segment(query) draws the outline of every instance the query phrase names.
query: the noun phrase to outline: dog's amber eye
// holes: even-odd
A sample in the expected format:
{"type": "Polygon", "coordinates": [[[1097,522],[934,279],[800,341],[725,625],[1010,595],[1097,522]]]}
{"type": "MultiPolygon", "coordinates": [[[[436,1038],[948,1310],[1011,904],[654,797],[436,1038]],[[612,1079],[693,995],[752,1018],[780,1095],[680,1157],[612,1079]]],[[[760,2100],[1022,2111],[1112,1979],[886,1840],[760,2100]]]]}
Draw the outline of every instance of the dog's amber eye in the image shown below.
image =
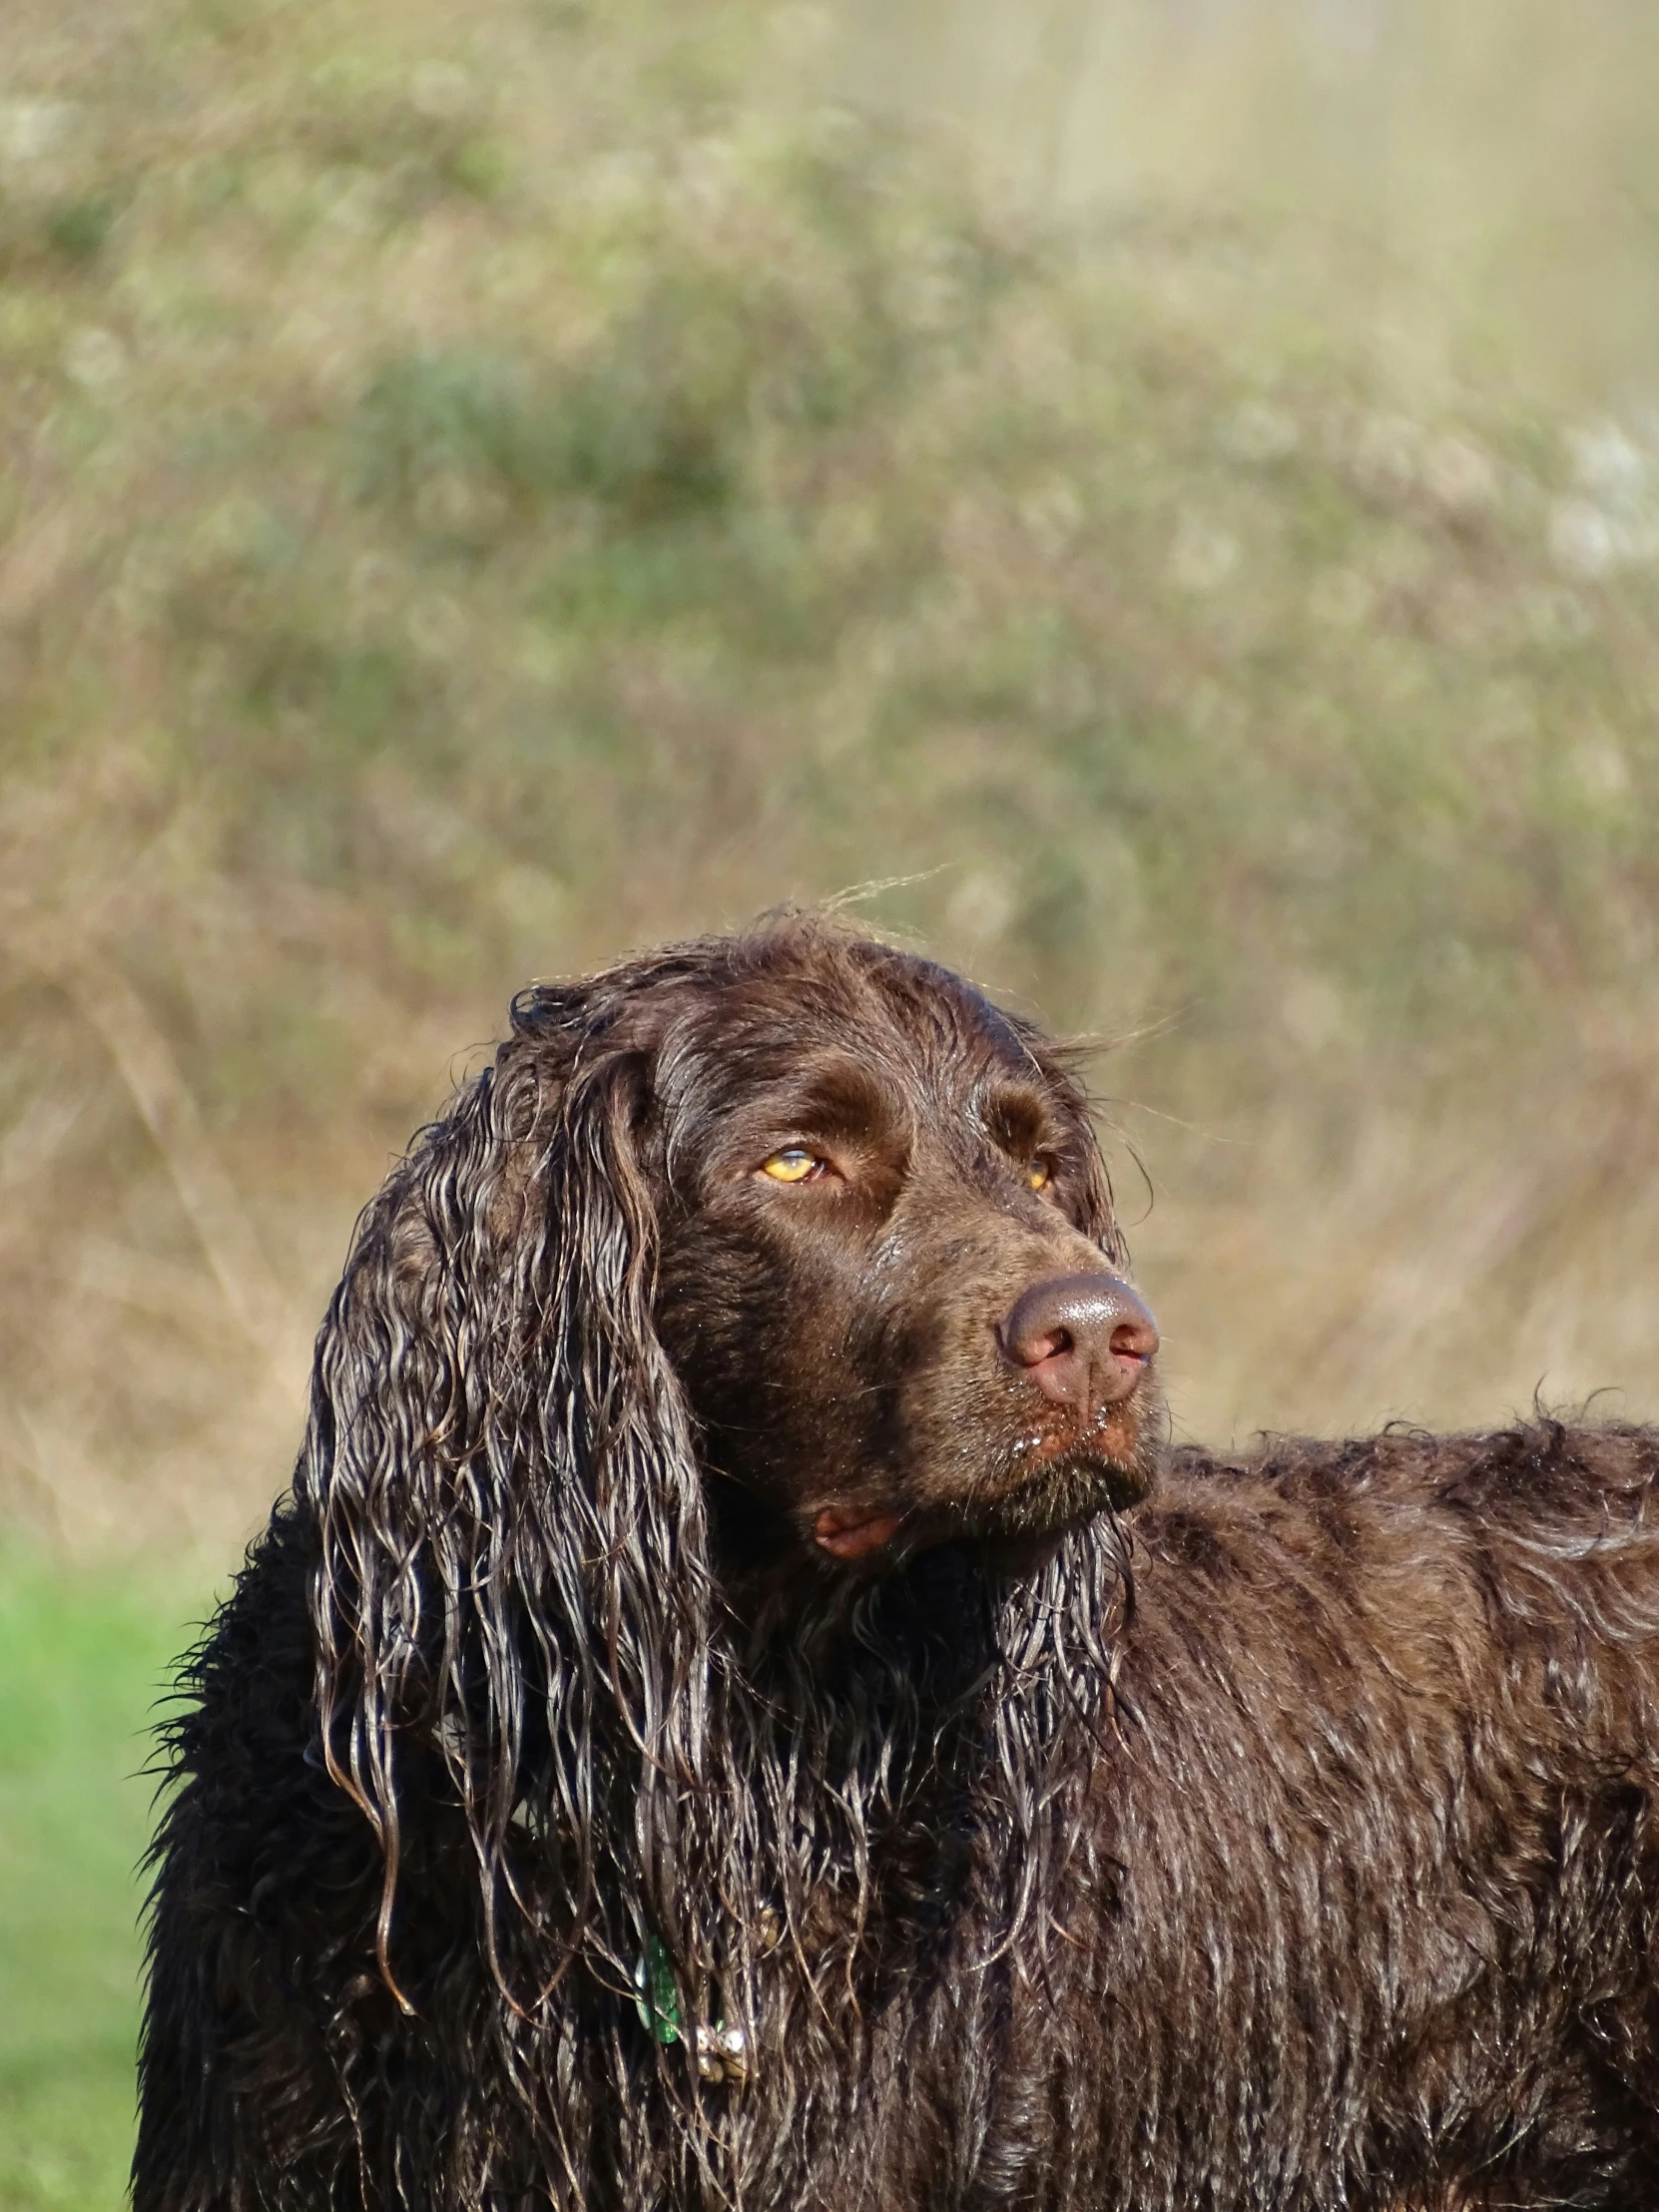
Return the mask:
{"type": "Polygon", "coordinates": [[[762,1172],[773,1179],[786,1183],[798,1183],[812,1178],[823,1171],[824,1163],[817,1155],[802,1147],[788,1147],[769,1157],[762,1165],[762,1172]]]}
{"type": "Polygon", "coordinates": [[[1044,1157],[1038,1157],[1029,1164],[1026,1172],[1028,1184],[1031,1189],[1039,1192],[1046,1188],[1051,1181],[1053,1172],[1052,1163],[1044,1157]]]}

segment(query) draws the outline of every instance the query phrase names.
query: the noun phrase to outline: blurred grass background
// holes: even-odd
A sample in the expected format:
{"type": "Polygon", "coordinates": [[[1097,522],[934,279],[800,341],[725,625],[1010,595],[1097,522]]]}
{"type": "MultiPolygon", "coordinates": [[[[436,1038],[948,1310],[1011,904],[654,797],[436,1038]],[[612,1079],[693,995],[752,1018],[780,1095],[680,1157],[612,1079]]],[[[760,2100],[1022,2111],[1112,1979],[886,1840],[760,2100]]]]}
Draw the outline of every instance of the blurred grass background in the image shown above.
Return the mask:
{"type": "Polygon", "coordinates": [[[1534,1395],[1653,1415],[1659,1244],[1659,20],[1641,0],[1053,0],[671,7],[660,0],[10,0],[0,23],[0,2205],[114,2205],[130,2119],[134,1866],[147,1823],[143,1728],[171,1654],[285,1473],[309,1341],[356,1208],[530,975],[585,968],[632,945],[889,877],[863,908],[1057,1024],[1117,1041],[1098,1064],[1138,1266],[1164,1324],[1178,1427],[1218,1442],[1261,1426],[1499,1420],[1534,1395]]]}

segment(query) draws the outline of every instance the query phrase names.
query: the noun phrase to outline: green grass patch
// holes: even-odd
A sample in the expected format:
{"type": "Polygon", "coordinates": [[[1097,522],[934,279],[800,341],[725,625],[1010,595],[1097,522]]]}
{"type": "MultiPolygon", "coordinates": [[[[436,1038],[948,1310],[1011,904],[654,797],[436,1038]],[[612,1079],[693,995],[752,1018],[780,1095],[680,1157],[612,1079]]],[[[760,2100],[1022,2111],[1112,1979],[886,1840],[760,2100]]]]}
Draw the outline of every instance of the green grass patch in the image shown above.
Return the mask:
{"type": "Polygon", "coordinates": [[[143,1773],[156,1699],[191,1631],[180,1624],[189,1605],[154,1579],[125,1580],[111,1568],[71,1572],[25,1555],[0,1553],[0,2207],[15,2212],[110,2212],[123,2201],[133,2132],[134,2058],[139,2003],[141,1861],[151,1822],[151,1784],[143,1773]]]}

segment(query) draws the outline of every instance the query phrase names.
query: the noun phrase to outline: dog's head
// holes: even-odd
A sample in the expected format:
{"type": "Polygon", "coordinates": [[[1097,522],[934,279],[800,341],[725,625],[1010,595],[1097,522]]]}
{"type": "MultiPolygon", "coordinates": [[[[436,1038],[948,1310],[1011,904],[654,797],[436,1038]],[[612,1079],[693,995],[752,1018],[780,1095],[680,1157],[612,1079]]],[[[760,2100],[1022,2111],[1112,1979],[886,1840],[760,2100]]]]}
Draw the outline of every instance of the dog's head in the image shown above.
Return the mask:
{"type": "Polygon", "coordinates": [[[1133,1502],[1147,1489],[1161,1432],[1152,1317],[1126,1281],[1102,1160],[1079,1089],[1050,1043],[943,969],[881,946],[800,926],[735,945],[712,987],[642,1001],[650,1074],[642,1147],[659,1205],[654,1325],[685,1389],[715,1488],[719,1545],[749,1561],[801,1547],[827,1561],[869,1572],[947,1537],[988,1539],[1005,1552],[1030,1548],[1087,1513],[1133,1502]]]}

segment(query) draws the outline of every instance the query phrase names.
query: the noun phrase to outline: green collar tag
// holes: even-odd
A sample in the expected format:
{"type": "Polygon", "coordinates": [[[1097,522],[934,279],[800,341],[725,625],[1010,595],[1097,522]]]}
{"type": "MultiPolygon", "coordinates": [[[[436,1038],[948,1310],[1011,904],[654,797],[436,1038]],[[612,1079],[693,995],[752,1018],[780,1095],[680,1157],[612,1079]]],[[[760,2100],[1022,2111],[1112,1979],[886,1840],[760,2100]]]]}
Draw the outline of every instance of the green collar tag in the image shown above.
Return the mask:
{"type": "Polygon", "coordinates": [[[635,1967],[636,2008],[642,2023],[663,2045],[673,2044],[681,2039],[682,2027],[679,1999],[669,1953],[660,1938],[652,1936],[635,1967]]]}
{"type": "Polygon", "coordinates": [[[695,2035],[687,2036],[670,1954],[660,1937],[650,1936],[634,1970],[635,2006],[643,2026],[663,2046],[689,2041],[702,2080],[741,2086],[750,2079],[752,2062],[747,2033],[741,2026],[727,2027],[724,2017],[696,2026],[695,2035]]]}

